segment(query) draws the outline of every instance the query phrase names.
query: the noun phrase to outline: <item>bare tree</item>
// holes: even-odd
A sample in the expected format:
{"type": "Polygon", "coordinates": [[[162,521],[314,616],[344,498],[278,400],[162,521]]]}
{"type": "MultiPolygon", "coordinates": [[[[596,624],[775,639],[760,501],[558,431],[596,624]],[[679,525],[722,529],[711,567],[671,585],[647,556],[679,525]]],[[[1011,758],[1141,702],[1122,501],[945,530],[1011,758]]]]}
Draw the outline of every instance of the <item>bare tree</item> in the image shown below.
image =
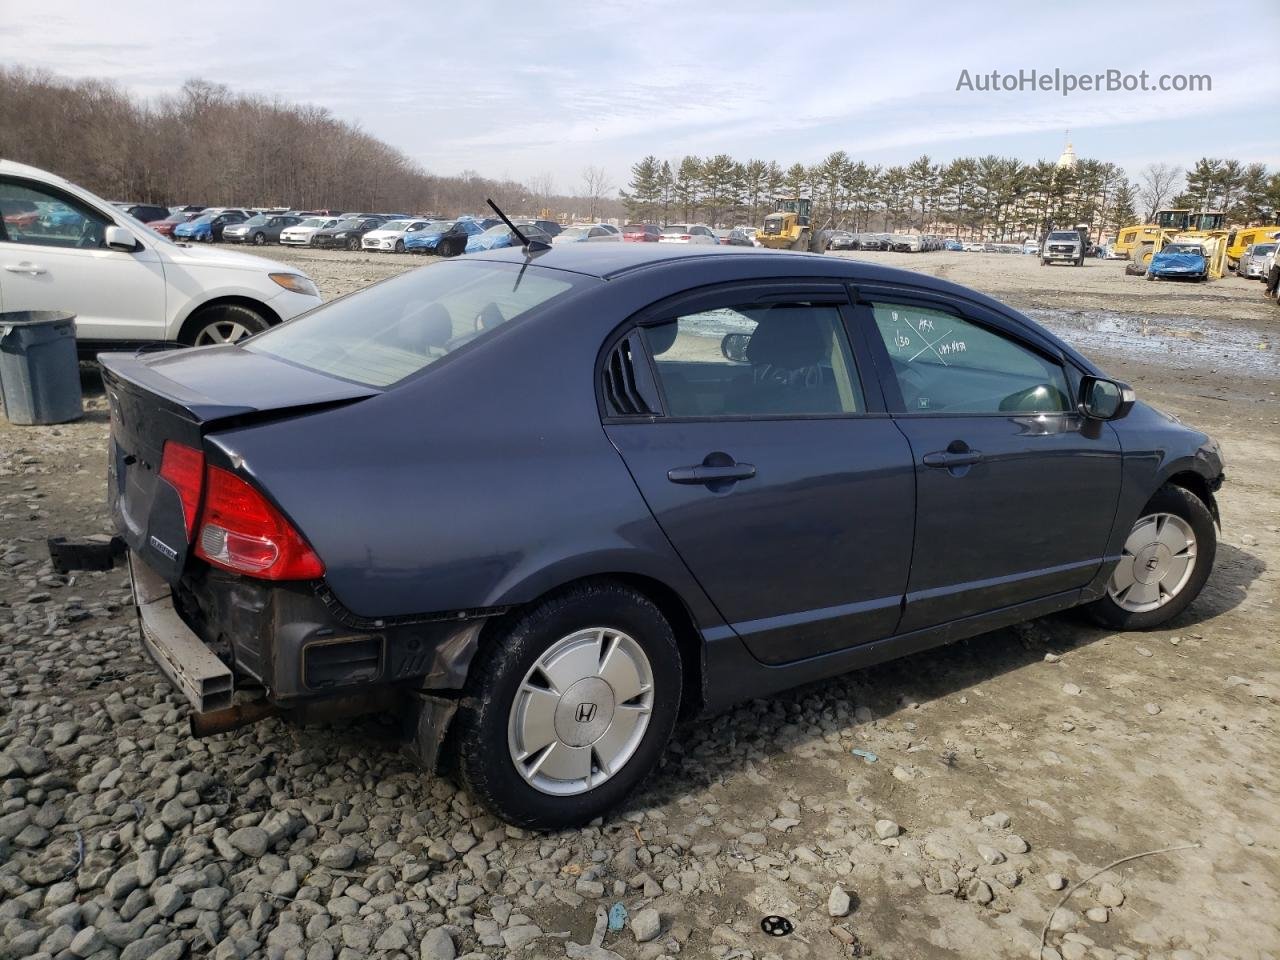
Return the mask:
{"type": "Polygon", "coordinates": [[[615,187],[609,180],[603,167],[589,166],[583,170],[582,177],[584,188],[583,195],[589,205],[589,218],[593,221],[600,219],[604,199],[615,187]]]}
{"type": "Polygon", "coordinates": [[[528,185],[531,197],[541,210],[550,209],[552,198],[555,194],[554,179],[549,172],[544,171],[528,179],[528,185]]]}
{"type": "Polygon", "coordinates": [[[1145,220],[1149,223],[1156,212],[1166,200],[1174,195],[1182,174],[1178,167],[1167,163],[1150,163],[1139,172],[1139,197],[1146,208],[1145,220]]]}

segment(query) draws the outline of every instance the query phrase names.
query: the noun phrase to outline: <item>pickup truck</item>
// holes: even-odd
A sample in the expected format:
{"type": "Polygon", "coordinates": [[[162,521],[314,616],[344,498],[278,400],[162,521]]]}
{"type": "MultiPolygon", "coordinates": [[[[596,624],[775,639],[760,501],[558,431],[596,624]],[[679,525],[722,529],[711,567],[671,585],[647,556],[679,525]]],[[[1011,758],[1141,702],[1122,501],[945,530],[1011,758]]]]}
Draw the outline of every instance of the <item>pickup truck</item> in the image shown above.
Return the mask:
{"type": "Polygon", "coordinates": [[[1050,231],[1041,246],[1041,261],[1042,265],[1058,262],[1068,262],[1078,266],[1084,265],[1084,251],[1082,239],[1079,232],[1072,230],[1050,231]]]}

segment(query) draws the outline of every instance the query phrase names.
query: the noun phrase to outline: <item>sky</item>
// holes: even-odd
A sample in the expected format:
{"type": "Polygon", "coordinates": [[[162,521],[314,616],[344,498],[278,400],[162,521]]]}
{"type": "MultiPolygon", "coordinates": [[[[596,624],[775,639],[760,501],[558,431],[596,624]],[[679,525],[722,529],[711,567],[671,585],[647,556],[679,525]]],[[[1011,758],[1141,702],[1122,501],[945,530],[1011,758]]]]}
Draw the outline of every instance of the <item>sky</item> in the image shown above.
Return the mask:
{"type": "Polygon", "coordinates": [[[0,0],[0,63],[110,80],[143,98],[163,95],[195,76],[247,93],[319,105],[396,146],[433,174],[475,173],[522,180],[549,174],[558,193],[582,192],[585,167],[602,167],[614,187],[626,185],[631,164],[646,154],[673,160],[688,154],[814,163],[838,148],[867,163],[899,164],[927,153],[935,161],[992,153],[1029,160],[1058,158],[1068,135],[1078,155],[1116,162],[1134,174],[1150,161],[1187,166],[1202,156],[1231,157],[1280,169],[1280,1],[1238,0],[1208,8],[1202,2],[934,3],[678,0],[467,0],[453,3],[249,2],[191,3],[71,0],[47,6],[0,0]],[[1086,92],[957,90],[964,70],[976,88],[979,75],[1055,70],[1082,75],[1102,72],[1209,75],[1210,92],[1086,92]]]}

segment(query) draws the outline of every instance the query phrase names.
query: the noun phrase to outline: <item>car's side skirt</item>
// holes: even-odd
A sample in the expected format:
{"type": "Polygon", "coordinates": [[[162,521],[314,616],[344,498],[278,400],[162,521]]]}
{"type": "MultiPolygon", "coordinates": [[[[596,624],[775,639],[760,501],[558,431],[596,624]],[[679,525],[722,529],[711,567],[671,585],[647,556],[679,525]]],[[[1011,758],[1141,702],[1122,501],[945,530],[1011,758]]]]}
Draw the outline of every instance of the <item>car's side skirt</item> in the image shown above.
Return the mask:
{"type": "Polygon", "coordinates": [[[1081,589],[1063,592],[912,632],[865,643],[834,652],[779,666],[770,666],[753,657],[738,638],[723,630],[704,632],[706,651],[706,691],[705,712],[714,713],[746,699],[771,695],[802,684],[835,676],[1069,608],[1081,602],[1081,589]]]}

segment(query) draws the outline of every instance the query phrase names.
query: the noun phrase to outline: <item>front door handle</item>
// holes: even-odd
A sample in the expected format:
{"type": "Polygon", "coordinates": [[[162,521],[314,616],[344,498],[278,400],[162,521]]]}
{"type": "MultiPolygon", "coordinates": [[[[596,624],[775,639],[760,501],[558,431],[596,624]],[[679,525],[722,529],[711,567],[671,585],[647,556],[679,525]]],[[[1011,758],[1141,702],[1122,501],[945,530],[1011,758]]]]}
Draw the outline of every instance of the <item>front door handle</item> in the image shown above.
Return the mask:
{"type": "Polygon", "coordinates": [[[19,264],[5,264],[4,269],[8,272],[33,276],[41,275],[47,272],[45,268],[28,262],[23,262],[19,264]]]}
{"type": "Polygon", "coordinates": [[[718,450],[708,454],[700,464],[669,469],[667,476],[671,482],[681,484],[704,484],[716,491],[725,489],[738,481],[753,478],[756,474],[756,467],[751,464],[738,462],[732,456],[718,450]]]}
{"type": "Polygon", "coordinates": [[[982,460],[982,452],[975,450],[967,450],[962,452],[940,451],[927,454],[922,458],[924,465],[931,467],[950,468],[975,465],[982,460]]]}

